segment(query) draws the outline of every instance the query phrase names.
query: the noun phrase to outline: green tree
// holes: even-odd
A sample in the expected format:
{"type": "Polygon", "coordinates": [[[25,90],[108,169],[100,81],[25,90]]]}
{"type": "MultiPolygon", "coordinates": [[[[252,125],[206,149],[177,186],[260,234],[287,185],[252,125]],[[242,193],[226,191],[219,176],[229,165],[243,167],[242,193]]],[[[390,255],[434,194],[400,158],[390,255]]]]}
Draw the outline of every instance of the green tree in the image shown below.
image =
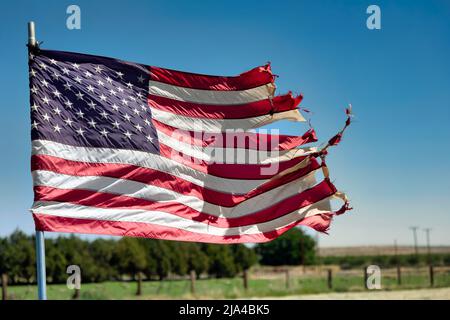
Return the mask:
{"type": "Polygon", "coordinates": [[[237,271],[236,266],[234,260],[233,253],[230,246],[214,244],[206,244],[204,247],[205,252],[209,259],[209,267],[208,271],[210,275],[214,275],[219,278],[224,277],[231,277],[235,276],[237,271]]]}
{"type": "Polygon", "coordinates": [[[95,262],[96,266],[96,270],[95,281],[103,281],[112,279],[117,278],[118,274],[117,269],[111,264],[113,257],[115,247],[117,243],[115,240],[97,239],[89,244],[89,253],[95,262]]]}
{"type": "Polygon", "coordinates": [[[187,267],[188,271],[194,270],[196,274],[197,278],[200,278],[201,274],[207,272],[209,267],[209,260],[207,255],[201,250],[200,245],[193,243],[186,243],[185,249],[187,253],[187,267]]]}
{"type": "Polygon", "coordinates": [[[232,247],[234,258],[235,263],[237,271],[242,272],[240,271],[248,270],[252,265],[256,264],[257,260],[257,258],[256,254],[253,249],[249,248],[242,244],[237,244],[232,247]]]}
{"type": "Polygon", "coordinates": [[[10,276],[13,282],[31,282],[35,275],[35,251],[33,238],[28,236],[20,230],[16,230],[8,237],[7,254],[6,252],[7,264],[9,266],[10,276]]]}
{"type": "Polygon", "coordinates": [[[288,265],[311,264],[315,263],[315,242],[313,238],[307,235],[299,228],[293,228],[276,239],[270,242],[264,243],[257,245],[256,250],[260,257],[260,263],[264,265],[288,265]]]}
{"type": "Polygon", "coordinates": [[[58,244],[58,240],[47,239],[45,240],[46,252],[46,269],[47,277],[50,278],[50,281],[56,283],[61,283],[65,282],[67,278],[66,269],[68,264],[64,252],[60,248],[58,244]]]}
{"type": "Polygon", "coordinates": [[[119,240],[115,248],[112,261],[116,264],[121,274],[127,274],[134,278],[137,282],[137,290],[136,294],[139,295],[141,294],[141,285],[142,277],[141,279],[142,272],[144,272],[147,266],[147,262],[145,253],[144,248],[140,243],[139,239],[125,237],[119,240]]]}

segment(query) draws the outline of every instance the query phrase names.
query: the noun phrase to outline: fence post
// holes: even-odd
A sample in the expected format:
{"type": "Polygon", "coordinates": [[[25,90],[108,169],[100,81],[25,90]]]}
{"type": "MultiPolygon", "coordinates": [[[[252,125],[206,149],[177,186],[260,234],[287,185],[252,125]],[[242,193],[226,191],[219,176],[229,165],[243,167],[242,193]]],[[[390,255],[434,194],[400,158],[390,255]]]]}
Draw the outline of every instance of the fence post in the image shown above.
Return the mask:
{"type": "Polygon", "coordinates": [[[289,289],[290,287],[290,271],[291,270],[287,269],[286,268],[285,273],[286,289],[289,289]]]}
{"type": "Polygon", "coordinates": [[[430,282],[430,286],[433,287],[434,285],[434,272],[433,265],[430,264],[429,267],[429,272],[430,282]]]}
{"type": "Polygon", "coordinates": [[[248,290],[248,271],[246,268],[243,272],[243,281],[244,289],[247,290],[248,290]]]}
{"type": "Polygon", "coordinates": [[[367,289],[368,289],[367,279],[368,280],[367,266],[366,265],[363,269],[364,275],[364,288],[367,289]]]}
{"type": "Polygon", "coordinates": [[[328,269],[327,272],[327,278],[328,288],[331,289],[332,289],[332,269],[328,269]]]}
{"type": "Polygon", "coordinates": [[[75,287],[74,296],[73,294],[72,299],[78,300],[80,297],[80,289],[76,288],[75,287]]]}
{"type": "Polygon", "coordinates": [[[2,300],[7,300],[8,298],[7,294],[8,276],[6,273],[3,273],[1,277],[2,281],[2,300]]]}
{"type": "Polygon", "coordinates": [[[191,270],[190,273],[190,286],[191,294],[194,295],[195,295],[195,286],[196,274],[195,270],[191,270]]]}
{"type": "Polygon", "coordinates": [[[402,282],[401,277],[401,269],[400,265],[397,265],[397,282],[399,286],[400,286],[402,282]]]}
{"type": "Polygon", "coordinates": [[[143,273],[139,272],[137,274],[137,288],[136,295],[138,296],[142,295],[142,274],[143,273]]]}

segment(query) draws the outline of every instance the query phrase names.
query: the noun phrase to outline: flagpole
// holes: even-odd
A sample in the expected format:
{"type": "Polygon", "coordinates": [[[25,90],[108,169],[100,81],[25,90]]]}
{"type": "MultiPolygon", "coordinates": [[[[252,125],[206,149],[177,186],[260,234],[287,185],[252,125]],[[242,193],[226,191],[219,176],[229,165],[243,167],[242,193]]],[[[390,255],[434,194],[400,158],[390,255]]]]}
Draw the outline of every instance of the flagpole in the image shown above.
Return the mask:
{"type": "MultiPolygon", "coordinates": [[[[38,296],[38,300],[47,300],[46,291],[46,279],[45,256],[45,247],[44,232],[42,231],[36,230],[36,235],[35,239],[36,245],[36,256],[37,274],[38,296]]],[[[28,46],[29,50],[33,49],[36,45],[35,29],[35,25],[33,21],[29,21],[28,24],[28,46]]]]}

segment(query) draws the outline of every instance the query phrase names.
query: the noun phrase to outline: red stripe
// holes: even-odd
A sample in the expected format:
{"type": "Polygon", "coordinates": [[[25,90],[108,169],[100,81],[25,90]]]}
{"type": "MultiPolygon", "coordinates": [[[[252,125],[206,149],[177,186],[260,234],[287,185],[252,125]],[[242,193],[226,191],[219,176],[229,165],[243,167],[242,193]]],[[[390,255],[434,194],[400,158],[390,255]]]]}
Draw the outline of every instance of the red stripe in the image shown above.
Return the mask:
{"type": "Polygon", "coordinates": [[[326,215],[317,215],[306,218],[302,220],[296,221],[285,227],[272,231],[258,234],[230,236],[217,236],[213,235],[196,233],[180,229],[152,224],[147,223],[84,219],[71,218],[42,214],[33,214],[36,230],[52,232],[82,233],[87,234],[104,234],[109,235],[139,237],[159,239],[198,242],[217,243],[230,244],[235,243],[266,242],[274,239],[290,229],[298,225],[310,226],[318,231],[324,231],[328,229],[331,219],[326,215]]]}
{"type": "Polygon", "coordinates": [[[223,91],[244,90],[260,86],[266,84],[274,82],[274,78],[269,64],[263,66],[257,67],[239,75],[240,76],[232,76],[228,77],[224,76],[215,76],[191,73],[156,67],[150,67],[150,79],[172,85],[196,89],[213,90],[223,91]]]}
{"type": "Polygon", "coordinates": [[[222,133],[208,133],[191,131],[178,129],[153,119],[151,120],[157,130],[177,140],[187,143],[203,147],[232,148],[241,148],[257,150],[289,150],[302,145],[313,142],[317,142],[317,137],[315,132],[312,128],[306,132],[301,136],[280,135],[250,132],[222,133]]]}
{"type": "Polygon", "coordinates": [[[289,94],[275,97],[271,100],[267,99],[245,104],[224,106],[220,105],[208,105],[182,101],[172,99],[165,97],[154,95],[148,95],[148,103],[150,107],[172,113],[184,116],[196,118],[219,119],[241,119],[254,117],[296,109],[302,100],[302,96],[294,97],[290,92],[289,94]]]}
{"type": "Polygon", "coordinates": [[[45,170],[63,174],[78,176],[102,176],[114,178],[130,180],[160,187],[182,194],[196,197],[210,203],[226,207],[231,207],[255,196],[282,185],[302,177],[314,170],[321,167],[313,157],[310,163],[306,167],[286,175],[263,184],[245,195],[237,195],[218,191],[199,186],[176,176],[156,170],[131,165],[119,164],[89,163],[68,160],[56,157],[44,155],[32,155],[32,171],[37,170],[45,170]]]}
{"type": "Polygon", "coordinates": [[[177,201],[168,201],[160,202],[127,196],[87,190],[71,189],[61,189],[43,186],[38,186],[34,187],[35,201],[49,201],[66,202],[85,206],[101,208],[128,209],[134,209],[152,211],[159,211],[173,214],[182,218],[188,219],[222,228],[227,228],[251,225],[265,222],[276,219],[297,210],[322,200],[334,194],[336,191],[335,187],[329,181],[325,180],[313,187],[256,212],[240,217],[223,218],[198,211],[177,201]]]}
{"type": "MultiPolygon", "coordinates": [[[[160,143],[160,155],[185,165],[198,171],[222,178],[248,180],[246,179],[259,180],[269,179],[279,173],[299,163],[304,160],[307,156],[299,156],[295,158],[270,164],[249,164],[227,163],[209,163],[201,159],[195,158],[173,149],[165,144],[160,143]],[[263,174],[263,171],[271,168],[270,174],[263,174]]],[[[223,161],[225,159],[219,159],[223,161]]]]}

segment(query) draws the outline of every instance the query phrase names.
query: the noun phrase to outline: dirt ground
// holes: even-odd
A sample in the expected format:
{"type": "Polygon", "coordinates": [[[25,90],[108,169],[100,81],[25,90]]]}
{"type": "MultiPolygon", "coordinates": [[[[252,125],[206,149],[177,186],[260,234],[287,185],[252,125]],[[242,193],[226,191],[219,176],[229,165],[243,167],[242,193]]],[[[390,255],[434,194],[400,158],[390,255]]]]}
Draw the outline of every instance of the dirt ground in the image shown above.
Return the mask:
{"type": "Polygon", "coordinates": [[[402,290],[394,291],[375,291],[359,292],[337,293],[314,294],[310,295],[303,295],[279,297],[267,297],[261,299],[276,299],[299,300],[450,300],[450,288],[439,288],[435,289],[402,290]]]}

